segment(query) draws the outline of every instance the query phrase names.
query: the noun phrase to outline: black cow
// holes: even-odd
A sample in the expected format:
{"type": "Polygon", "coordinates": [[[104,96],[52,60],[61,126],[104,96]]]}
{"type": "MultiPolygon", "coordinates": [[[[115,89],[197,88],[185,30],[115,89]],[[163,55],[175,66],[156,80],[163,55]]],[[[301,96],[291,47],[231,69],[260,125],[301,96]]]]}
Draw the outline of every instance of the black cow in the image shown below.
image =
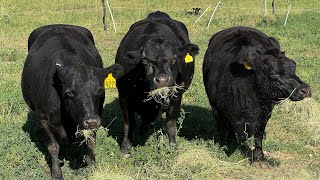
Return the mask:
{"type": "Polygon", "coordinates": [[[194,62],[193,60],[199,49],[198,46],[190,43],[186,26],[182,23],[172,19],[165,13],[157,11],[148,15],[146,19],[137,22],[132,25],[122,41],[116,55],[116,62],[122,65],[126,74],[116,82],[119,93],[119,98],[125,121],[124,124],[124,138],[121,147],[123,153],[127,153],[132,141],[133,131],[135,122],[134,111],[141,115],[142,119],[140,130],[143,134],[147,132],[151,124],[160,119],[162,114],[166,112],[166,130],[171,145],[175,145],[176,125],[176,121],[179,115],[182,95],[189,87],[194,73],[194,62]],[[176,93],[171,95],[167,102],[156,102],[154,99],[148,100],[147,92],[157,89],[171,87],[176,85],[183,87],[178,89],[176,93]]]}
{"type": "MultiPolygon", "coordinates": [[[[89,30],[83,27],[67,25],[48,25],[35,30],[30,34],[28,42],[28,53],[22,75],[22,91],[24,99],[28,105],[35,113],[36,120],[44,131],[45,137],[48,141],[48,150],[51,156],[52,163],[51,170],[51,174],[53,178],[62,178],[62,174],[58,157],[61,143],[65,144],[71,140],[75,133],[78,125],[82,129],[91,129],[98,128],[101,123],[101,118],[105,94],[103,82],[109,73],[113,73],[113,77],[120,78],[123,68],[119,65],[114,65],[108,68],[103,68],[103,64],[100,56],[94,44],[93,36],[89,30]]],[[[87,145],[87,155],[85,161],[86,165],[92,163],[95,159],[93,151],[94,142],[89,141],[87,145]]]]}
{"type": "Polygon", "coordinates": [[[192,8],[192,11],[187,11],[186,15],[187,14],[192,15],[199,15],[200,9],[202,8],[192,8]]]}
{"type": "Polygon", "coordinates": [[[240,143],[245,141],[249,137],[254,136],[254,150],[250,154],[253,161],[264,160],[264,155],[262,149],[262,141],[264,137],[266,124],[271,115],[274,105],[282,99],[287,98],[294,101],[299,101],[311,96],[311,90],[309,85],[300,80],[295,74],[296,65],[294,61],[286,57],[284,53],[280,51],[279,43],[274,39],[255,29],[247,27],[234,27],[216,33],[210,40],[205,56],[203,67],[203,78],[207,94],[211,105],[218,131],[214,139],[222,145],[230,144],[231,141],[237,139],[240,143]]]}

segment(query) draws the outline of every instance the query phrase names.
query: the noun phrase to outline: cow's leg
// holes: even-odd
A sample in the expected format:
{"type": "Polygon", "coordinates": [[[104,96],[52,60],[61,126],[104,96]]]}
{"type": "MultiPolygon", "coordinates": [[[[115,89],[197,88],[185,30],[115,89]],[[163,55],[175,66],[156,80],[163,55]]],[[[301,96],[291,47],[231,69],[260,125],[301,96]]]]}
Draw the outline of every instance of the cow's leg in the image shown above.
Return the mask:
{"type": "Polygon", "coordinates": [[[175,146],[176,142],[176,122],[180,114],[181,102],[181,96],[183,95],[178,95],[177,99],[174,100],[170,106],[169,110],[167,110],[166,114],[167,118],[166,125],[166,131],[168,135],[169,139],[170,146],[173,147],[175,146]]]}
{"type": "Polygon", "coordinates": [[[254,148],[252,153],[252,157],[251,157],[253,162],[256,161],[261,161],[265,160],[264,153],[263,155],[262,142],[265,135],[265,129],[267,122],[269,118],[268,118],[259,123],[259,124],[256,130],[254,137],[255,148],[254,148]]]}
{"type": "Polygon", "coordinates": [[[64,145],[68,144],[68,139],[67,134],[63,125],[58,125],[54,127],[53,126],[54,131],[58,134],[60,142],[64,145]]]}
{"type": "Polygon", "coordinates": [[[120,105],[123,113],[124,119],[124,136],[123,141],[121,145],[121,150],[124,154],[128,154],[128,149],[130,148],[131,144],[132,137],[133,133],[133,130],[135,122],[134,112],[129,109],[128,103],[126,99],[119,97],[120,105]]]}
{"type": "Polygon", "coordinates": [[[156,123],[161,119],[163,111],[161,110],[157,111],[159,112],[155,111],[148,111],[141,114],[141,119],[140,134],[142,137],[146,137],[147,133],[148,133],[150,128],[153,128],[156,123]]]}
{"type": "Polygon", "coordinates": [[[40,114],[38,117],[40,117],[40,124],[44,131],[49,141],[47,145],[47,148],[51,157],[52,164],[51,165],[51,174],[52,178],[59,179],[63,179],[59,161],[59,145],[55,137],[48,124],[48,121],[41,118],[40,114]]]}
{"type": "Polygon", "coordinates": [[[95,157],[93,149],[94,149],[96,137],[96,133],[94,133],[93,138],[95,140],[91,141],[93,140],[88,140],[87,145],[87,154],[85,160],[86,165],[90,165],[91,164],[95,161],[95,157]]]}
{"type": "Polygon", "coordinates": [[[220,145],[221,146],[223,146],[227,144],[228,138],[228,130],[227,128],[228,124],[226,119],[222,118],[218,110],[213,107],[212,106],[212,110],[214,118],[214,124],[216,128],[216,132],[214,137],[214,141],[220,145]]]}
{"type": "Polygon", "coordinates": [[[144,115],[142,115],[142,117],[140,129],[140,135],[143,137],[145,137],[147,134],[151,126],[150,122],[153,120],[154,120],[154,118],[144,115]]]}

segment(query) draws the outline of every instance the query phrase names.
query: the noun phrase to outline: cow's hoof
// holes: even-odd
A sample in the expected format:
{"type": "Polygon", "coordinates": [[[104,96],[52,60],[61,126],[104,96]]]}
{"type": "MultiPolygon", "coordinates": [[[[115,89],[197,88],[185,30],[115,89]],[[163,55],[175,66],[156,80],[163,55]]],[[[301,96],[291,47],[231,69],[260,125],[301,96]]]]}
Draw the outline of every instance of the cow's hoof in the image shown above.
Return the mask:
{"type": "Polygon", "coordinates": [[[177,144],[175,143],[170,143],[170,147],[173,151],[174,150],[177,148],[177,144]]]}
{"type": "Polygon", "coordinates": [[[131,143],[128,141],[123,141],[121,146],[121,150],[123,154],[129,154],[129,148],[131,147],[131,143]]]}
{"type": "Polygon", "coordinates": [[[262,151],[257,148],[254,149],[249,151],[247,155],[250,159],[252,163],[257,162],[264,161],[266,160],[264,156],[263,151],[262,151]]]}
{"type": "Polygon", "coordinates": [[[51,176],[53,180],[63,180],[62,172],[60,168],[60,170],[56,170],[52,169],[51,176]]]}
{"type": "Polygon", "coordinates": [[[87,166],[88,166],[95,162],[95,157],[94,157],[87,155],[84,160],[84,164],[87,166]]]}
{"type": "Polygon", "coordinates": [[[59,162],[60,161],[53,161],[56,163],[52,163],[51,170],[51,177],[54,179],[63,179],[62,172],[59,162]]]}
{"type": "Polygon", "coordinates": [[[130,154],[124,154],[124,158],[127,159],[130,157],[130,154]]]}

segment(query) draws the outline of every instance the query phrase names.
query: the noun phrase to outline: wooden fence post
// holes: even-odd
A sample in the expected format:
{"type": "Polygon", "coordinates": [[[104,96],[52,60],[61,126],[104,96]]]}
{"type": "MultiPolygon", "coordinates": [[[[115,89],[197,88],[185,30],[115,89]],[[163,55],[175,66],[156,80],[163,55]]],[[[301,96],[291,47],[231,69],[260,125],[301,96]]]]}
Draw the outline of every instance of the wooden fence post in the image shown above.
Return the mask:
{"type": "Polygon", "coordinates": [[[105,1],[104,0],[100,0],[102,1],[103,11],[103,15],[102,19],[104,30],[105,32],[107,28],[106,26],[106,22],[105,20],[106,14],[106,10],[105,1]]]}

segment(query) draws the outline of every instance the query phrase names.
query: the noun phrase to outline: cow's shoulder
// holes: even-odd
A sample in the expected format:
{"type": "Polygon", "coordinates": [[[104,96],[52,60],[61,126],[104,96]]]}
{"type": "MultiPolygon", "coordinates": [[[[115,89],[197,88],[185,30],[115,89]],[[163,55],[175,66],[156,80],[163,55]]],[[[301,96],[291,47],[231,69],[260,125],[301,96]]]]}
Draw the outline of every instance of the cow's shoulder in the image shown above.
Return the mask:
{"type": "Polygon", "coordinates": [[[171,17],[166,13],[159,11],[155,11],[157,12],[150,13],[147,17],[147,19],[171,19],[171,17]]]}
{"type": "Polygon", "coordinates": [[[155,11],[157,12],[150,13],[147,18],[150,21],[154,21],[162,23],[168,26],[172,29],[176,30],[176,33],[185,33],[188,37],[188,31],[186,27],[182,22],[172,19],[169,15],[165,13],[160,11],[155,11]]]}

